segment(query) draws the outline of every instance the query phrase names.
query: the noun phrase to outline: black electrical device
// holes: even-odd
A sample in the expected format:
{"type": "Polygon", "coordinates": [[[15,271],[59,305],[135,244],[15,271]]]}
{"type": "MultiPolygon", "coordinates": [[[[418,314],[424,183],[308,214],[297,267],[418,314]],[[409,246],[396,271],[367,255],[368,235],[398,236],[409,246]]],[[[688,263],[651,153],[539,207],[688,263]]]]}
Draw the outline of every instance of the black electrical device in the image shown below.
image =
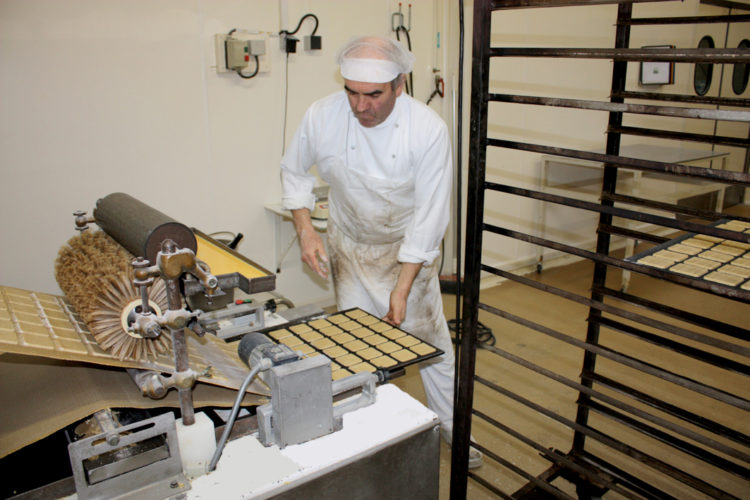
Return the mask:
{"type": "Polygon", "coordinates": [[[266,358],[270,360],[274,366],[299,360],[300,356],[290,348],[283,344],[277,344],[260,332],[252,332],[245,335],[240,342],[238,348],[238,355],[248,366],[252,366],[255,357],[260,358],[266,358]]]}
{"type": "Polygon", "coordinates": [[[282,42],[283,43],[282,48],[286,53],[296,53],[296,49],[299,39],[289,35],[285,35],[282,42]]]}
{"type": "Polygon", "coordinates": [[[322,37],[318,35],[310,35],[304,37],[304,49],[309,51],[310,50],[322,50],[322,37]]]}
{"type": "Polygon", "coordinates": [[[311,13],[308,13],[303,16],[293,31],[283,30],[279,32],[281,39],[281,50],[287,53],[295,53],[299,39],[293,36],[298,32],[302,24],[307,19],[314,19],[315,25],[311,34],[304,37],[304,44],[305,50],[320,50],[322,47],[322,37],[315,34],[318,28],[318,17],[311,13]]]}

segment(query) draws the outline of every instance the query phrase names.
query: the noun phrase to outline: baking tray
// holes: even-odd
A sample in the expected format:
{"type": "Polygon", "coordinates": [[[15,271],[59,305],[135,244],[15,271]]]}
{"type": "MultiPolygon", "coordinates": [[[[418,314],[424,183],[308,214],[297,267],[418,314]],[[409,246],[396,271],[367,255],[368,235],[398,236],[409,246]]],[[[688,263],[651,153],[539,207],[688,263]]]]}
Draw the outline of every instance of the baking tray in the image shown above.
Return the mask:
{"type": "Polygon", "coordinates": [[[352,308],[313,319],[274,326],[260,331],[276,342],[285,345],[308,356],[325,355],[331,360],[332,379],[336,380],[361,371],[379,372],[381,380],[387,380],[397,375],[406,367],[442,355],[443,351],[411,334],[389,324],[359,308],[352,308]]]}
{"type": "MultiPolygon", "coordinates": [[[[750,290],[750,244],[720,238],[702,234],[688,233],[625,259],[632,262],[657,268],[709,282],[722,284],[727,286],[750,290]]],[[[712,225],[718,228],[750,233],[750,223],[740,221],[723,219],[712,225]]]]}

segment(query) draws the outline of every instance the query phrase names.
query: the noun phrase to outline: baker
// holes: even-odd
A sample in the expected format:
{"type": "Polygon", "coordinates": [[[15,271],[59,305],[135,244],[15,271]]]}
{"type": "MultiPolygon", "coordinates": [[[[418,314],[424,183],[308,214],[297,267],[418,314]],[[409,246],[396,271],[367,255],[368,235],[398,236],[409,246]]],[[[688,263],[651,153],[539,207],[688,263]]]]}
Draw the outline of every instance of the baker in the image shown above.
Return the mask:
{"type": "MultiPolygon", "coordinates": [[[[368,36],[354,39],[341,48],[337,59],[344,82],[344,89],[313,103],[306,112],[281,162],[283,197],[283,206],[291,211],[301,247],[302,260],[325,280],[332,275],[338,310],[358,307],[443,350],[446,354],[421,364],[420,371],[429,407],[439,416],[443,437],[451,442],[453,421],[454,354],[443,310],[438,273],[440,245],[449,221],[452,178],[452,157],[449,132],[445,123],[432,109],[404,93],[405,76],[413,69],[414,56],[399,43],[386,38],[368,36]],[[329,184],[328,251],[312,225],[311,214],[315,201],[313,193],[315,178],[309,171],[314,164],[322,179],[329,184]]],[[[481,452],[471,449],[469,467],[478,467],[482,462],[481,452]]]]}

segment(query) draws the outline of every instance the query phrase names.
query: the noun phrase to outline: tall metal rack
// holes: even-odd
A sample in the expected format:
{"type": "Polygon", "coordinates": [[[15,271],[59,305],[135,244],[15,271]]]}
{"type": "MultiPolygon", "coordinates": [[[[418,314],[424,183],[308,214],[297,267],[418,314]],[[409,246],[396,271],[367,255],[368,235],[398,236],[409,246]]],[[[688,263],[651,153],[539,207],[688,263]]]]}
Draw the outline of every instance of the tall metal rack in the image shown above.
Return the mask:
{"type": "Polygon", "coordinates": [[[737,97],[714,97],[627,89],[628,61],[750,65],[749,49],[717,48],[630,48],[631,27],[677,24],[749,23],[750,4],[721,0],[701,1],[728,10],[719,15],[696,16],[683,14],[684,4],[674,3],[674,16],[658,18],[634,18],[632,4],[645,2],[594,0],[474,0],[471,114],[464,278],[451,477],[451,498],[465,498],[469,478],[501,498],[571,498],[570,490],[559,485],[564,480],[580,498],[600,497],[610,492],[629,498],[675,498],[685,493],[718,498],[740,498],[738,491],[750,492],[750,436],[747,429],[726,423],[716,414],[731,413],[749,423],[750,330],[741,324],[731,324],[607,285],[607,273],[626,271],[719,298],[728,307],[746,307],[750,302],[750,290],[646,265],[613,251],[614,236],[663,248],[680,235],[706,235],[741,248],[750,243],[750,233],[720,224],[728,219],[749,223],[750,218],[711,209],[661,201],[618,191],[619,173],[624,170],[721,183],[741,191],[750,185],[747,152],[741,172],[620,156],[621,138],[632,136],[750,149],[748,137],[680,132],[665,129],[624,125],[623,117],[632,114],[750,123],[750,100],[737,97]],[[491,47],[493,11],[612,4],[617,29],[613,48],[491,47]],[[490,64],[496,58],[611,59],[613,66],[609,101],[603,101],[495,93],[490,90],[490,64]],[[488,136],[489,105],[496,102],[608,112],[605,152],[595,152],[488,136]],[[487,180],[487,150],[491,148],[532,152],[601,163],[601,196],[597,202],[487,180]],[[485,212],[486,200],[497,193],[534,200],[550,206],[565,206],[598,214],[595,251],[496,224],[485,212]],[[593,262],[593,277],[588,297],[483,262],[483,235],[501,235],[593,262]],[[535,318],[522,317],[498,304],[483,302],[479,279],[490,274],[587,307],[586,331],[579,338],[545,326],[535,318]],[[580,379],[574,379],[546,368],[543,360],[527,359],[502,347],[476,344],[480,310],[546,337],[546,341],[580,349],[580,379]],[[550,380],[577,394],[575,419],[568,418],[529,395],[517,392],[476,370],[477,349],[494,354],[496,359],[550,380]],[[477,385],[567,430],[571,437],[569,450],[560,450],[534,432],[525,433],[473,406],[477,385]],[[520,444],[549,464],[543,471],[525,470],[512,456],[470,439],[472,423],[479,419],[507,440],[520,444]],[[469,445],[479,448],[489,461],[522,479],[524,486],[507,491],[482,474],[483,469],[468,471],[469,445]],[[663,364],[640,359],[625,347],[613,347],[601,337],[606,330],[608,340],[617,334],[667,353],[663,364]],[[719,374],[714,384],[697,375],[707,368],[719,374]],[[737,481],[734,490],[713,477],[721,475],[737,481]],[[704,406],[680,405],[687,397],[707,402],[704,406]],[[663,388],[672,386],[680,398],[664,397],[663,388]],[[742,381],[738,386],[727,385],[721,373],[742,381]],[[635,381],[650,380],[661,390],[650,393],[649,386],[635,381]],[[684,468],[678,460],[686,455],[694,466],[684,468]],[[640,228],[643,222],[665,230],[660,232],[640,228]]]}

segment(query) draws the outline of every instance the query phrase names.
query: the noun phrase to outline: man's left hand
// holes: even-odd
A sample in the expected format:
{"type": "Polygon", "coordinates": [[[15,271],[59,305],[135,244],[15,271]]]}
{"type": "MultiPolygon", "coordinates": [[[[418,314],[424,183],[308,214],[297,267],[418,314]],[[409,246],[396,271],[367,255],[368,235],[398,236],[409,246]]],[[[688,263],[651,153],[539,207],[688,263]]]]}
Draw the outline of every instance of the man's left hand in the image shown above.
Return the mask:
{"type": "Polygon", "coordinates": [[[389,311],[382,319],[386,322],[395,326],[399,326],[405,319],[407,306],[407,300],[413,283],[422,266],[422,263],[416,263],[402,262],[401,267],[396,285],[390,294],[389,311]]]}

